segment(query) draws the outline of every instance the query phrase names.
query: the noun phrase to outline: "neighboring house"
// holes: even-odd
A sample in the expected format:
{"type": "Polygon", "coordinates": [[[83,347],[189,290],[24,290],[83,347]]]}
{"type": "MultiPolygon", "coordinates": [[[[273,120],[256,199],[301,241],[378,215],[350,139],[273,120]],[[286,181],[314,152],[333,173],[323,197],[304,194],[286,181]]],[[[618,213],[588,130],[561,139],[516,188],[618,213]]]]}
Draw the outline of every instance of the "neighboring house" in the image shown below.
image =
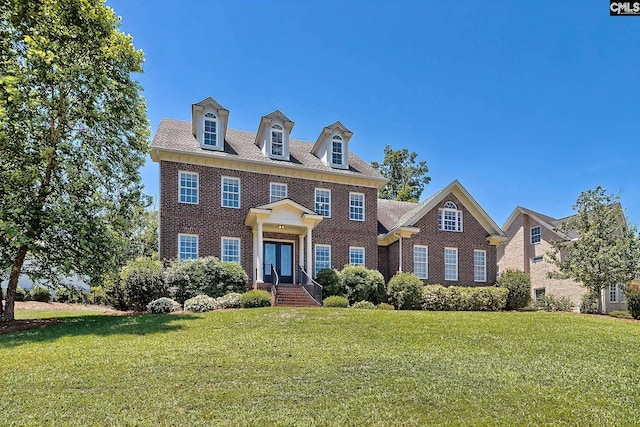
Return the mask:
{"type": "MultiPolygon", "coordinates": [[[[552,242],[556,240],[579,240],[579,235],[576,231],[572,231],[565,235],[555,230],[573,216],[558,219],[521,207],[516,207],[502,228],[508,237],[507,242],[498,248],[498,261],[499,271],[502,272],[509,268],[521,270],[530,274],[532,287],[532,297],[538,299],[546,295],[552,295],[556,297],[567,297],[573,302],[577,309],[580,305],[582,296],[589,291],[580,283],[570,279],[559,279],[548,277],[550,273],[558,270],[552,263],[546,254],[552,250],[552,242]]],[[[605,311],[626,310],[625,296],[621,285],[607,289],[603,292],[602,299],[605,311]]],[[[611,207],[619,209],[622,215],[621,205],[617,204],[611,207]]],[[[567,254],[561,253],[561,259],[567,254]]]]}
{"type": "Polygon", "coordinates": [[[381,270],[387,279],[397,271],[415,271],[429,283],[473,285],[494,283],[496,272],[496,246],[507,237],[456,180],[421,204],[377,200],[377,192],[388,180],[348,149],[352,133],[340,121],[323,128],[314,143],[291,138],[294,122],[277,110],[261,118],[256,133],[227,128],[229,112],[211,97],[192,105],[192,120],[188,122],[170,119],[162,119],[151,145],[151,158],[160,165],[160,215],[159,230],[161,259],[188,259],[211,255],[241,264],[254,285],[272,282],[275,268],[281,283],[299,283],[304,272],[314,276],[321,268],[351,264],[381,270]]]}

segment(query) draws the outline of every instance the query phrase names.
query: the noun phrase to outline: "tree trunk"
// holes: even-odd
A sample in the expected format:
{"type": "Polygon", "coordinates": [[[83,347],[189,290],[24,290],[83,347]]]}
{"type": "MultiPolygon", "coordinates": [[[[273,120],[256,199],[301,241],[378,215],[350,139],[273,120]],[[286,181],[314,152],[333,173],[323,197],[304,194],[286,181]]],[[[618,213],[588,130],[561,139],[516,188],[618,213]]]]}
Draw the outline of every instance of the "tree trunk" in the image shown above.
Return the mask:
{"type": "Polygon", "coordinates": [[[15,260],[14,261],[12,268],[6,293],[5,304],[1,320],[4,321],[14,321],[14,305],[17,286],[19,277],[21,273],[24,262],[28,249],[27,245],[23,245],[19,249],[15,260]]]}

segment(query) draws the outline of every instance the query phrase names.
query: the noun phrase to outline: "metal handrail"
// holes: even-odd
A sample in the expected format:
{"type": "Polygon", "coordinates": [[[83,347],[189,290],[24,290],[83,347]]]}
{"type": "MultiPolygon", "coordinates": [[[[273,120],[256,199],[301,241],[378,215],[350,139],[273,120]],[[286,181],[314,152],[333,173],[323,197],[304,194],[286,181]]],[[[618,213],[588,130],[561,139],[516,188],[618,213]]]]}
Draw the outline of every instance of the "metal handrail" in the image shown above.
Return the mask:
{"type": "Polygon", "coordinates": [[[320,305],[322,305],[323,286],[318,283],[306,272],[302,266],[298,266],[298,278],[300,283],[305,291],[314,301],[320,305]]]}
{"type": "Polygon", "coordinates": [[[271,267],[272,277],[275,276],[275,280],[272,280],[272,288],[274,296],[274,304],[277,303],[278,290],[279,280],[279,276],[274,265],[270,264],[271,267]]]}

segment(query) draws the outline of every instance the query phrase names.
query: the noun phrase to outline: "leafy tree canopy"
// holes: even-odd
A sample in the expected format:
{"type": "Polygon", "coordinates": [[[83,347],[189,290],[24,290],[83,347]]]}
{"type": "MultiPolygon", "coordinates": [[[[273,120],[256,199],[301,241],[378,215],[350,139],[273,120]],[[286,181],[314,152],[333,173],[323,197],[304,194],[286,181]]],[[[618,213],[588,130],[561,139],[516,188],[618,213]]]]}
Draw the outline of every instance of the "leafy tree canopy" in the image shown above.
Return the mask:
{"type": "Polygon", "coordinates": [[[393,150],[388,144],[384,149],[384,159],[381,164],[375,161],[370,164],[378,171],[390,181],[379,191],[379,197],[385,199],[389,199],[401,201],[418,202],[425,187],[432,179],[426,174],[430,171],[425,160],[416,163],[417,156],[417,152],[410,152],[405,148],[397,150],[393,150]]]}

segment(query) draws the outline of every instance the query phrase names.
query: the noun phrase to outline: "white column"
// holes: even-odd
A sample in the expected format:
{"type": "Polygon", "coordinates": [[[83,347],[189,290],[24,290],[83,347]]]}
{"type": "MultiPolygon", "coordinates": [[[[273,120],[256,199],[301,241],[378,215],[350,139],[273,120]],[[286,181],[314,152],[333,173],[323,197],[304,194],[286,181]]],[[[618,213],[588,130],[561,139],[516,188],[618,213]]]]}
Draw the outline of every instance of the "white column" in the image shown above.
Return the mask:
{"type": "MultiPolygon", "coordinates": [[[[299,241],[298,250],[299,248],[298,260],[297,265],[302,267],[303,265],[304,267],[304,234],[300,234],[299,237],[299,241]]],[[[297,278],[300,280],[303,278],[297,278]]]]}
{"type": "Polygon", "coordinates": [[[253,248],[252,252],[253,264],[253,270],[252,275],[253,279],[253,283],[256,283],[258,276],[257,277],[258,271],[257,273],[258,267],[258,242],[257,231],[255,227],[254,227],[252,231],[253,241],[253,248]]]}
{"type": "Polygon", "coordinates": [[[307,240],[306,244],[307,248],[306,261],[306,270],[309,276],[312,276],[312,231],[310,227],[308,227],[307,230],[306,238],[307,240]]]}
{"type": "Polygon", "coordinates": [[[258,248],[257,253],[258,254],[257,259],[257,278],[256,283],[260,284],[264,283],[263,278],[263,273],[264,269],[263,264],[263,230],[262,223],[258,221],[257,226],[257,244],[258,248]]]}
{"type": "Polygon", "coordinates": [[[402,272],[403,270],[403,238],[401,237],[399,237],[399,270],[397,271],[402,272]]]}

